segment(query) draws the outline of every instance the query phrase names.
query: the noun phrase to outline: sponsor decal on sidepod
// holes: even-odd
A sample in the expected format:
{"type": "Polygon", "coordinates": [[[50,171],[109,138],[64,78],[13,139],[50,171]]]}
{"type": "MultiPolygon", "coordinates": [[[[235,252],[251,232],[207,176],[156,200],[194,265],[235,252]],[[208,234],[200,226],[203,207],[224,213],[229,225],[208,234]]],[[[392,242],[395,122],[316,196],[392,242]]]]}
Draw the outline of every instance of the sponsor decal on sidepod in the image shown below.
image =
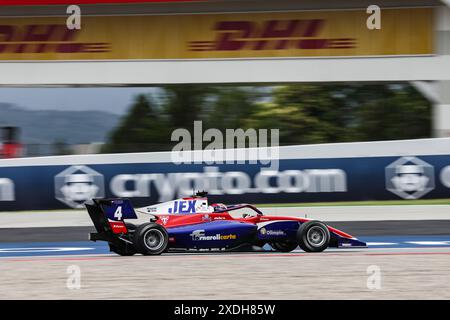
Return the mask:
{"type": "Polygon", "coordinates": [[[232,240],[237,239],[237,235],[235,234],[222,235],[218,233],[214,235],[208,236],[205,235],[205,230],[195,230],[189,235],[191,236],[193,241],[209,241],[228,240],[232,240]]]}

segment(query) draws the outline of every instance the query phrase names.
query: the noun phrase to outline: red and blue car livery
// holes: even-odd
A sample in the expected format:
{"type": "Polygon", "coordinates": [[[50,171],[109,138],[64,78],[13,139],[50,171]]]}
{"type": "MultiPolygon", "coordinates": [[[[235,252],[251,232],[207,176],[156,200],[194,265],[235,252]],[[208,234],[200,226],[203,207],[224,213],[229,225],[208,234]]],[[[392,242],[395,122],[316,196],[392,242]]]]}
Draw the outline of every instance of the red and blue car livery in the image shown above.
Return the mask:
{"type": "Polygon", "coordinates": [[[134,209],[129,199],[94,199],[85,205],[97,231],[90,234],[90,241],[107,241],[112,252],[126,256],[138,253],[145,255],[157,255],[169,251],[195,252],[202,251],[257,251],[268,245],[275,251],[290,252],[298,247],[307,252],[320,252],[330,247],[340,248],[355,247],[367,247],[365,243],[350,235],[327,225],[323,222],[300,217],[278,216],[266,216],[255,206],[248,204],[227,205],[221,204],[215,204],[209,205],[206,193],[202,192],[188,198],[179,199],[141,208],[134,209]],[[135,218],[141,220],[147,216],[145,223],[133,224],[128,221],[135,218]]]}

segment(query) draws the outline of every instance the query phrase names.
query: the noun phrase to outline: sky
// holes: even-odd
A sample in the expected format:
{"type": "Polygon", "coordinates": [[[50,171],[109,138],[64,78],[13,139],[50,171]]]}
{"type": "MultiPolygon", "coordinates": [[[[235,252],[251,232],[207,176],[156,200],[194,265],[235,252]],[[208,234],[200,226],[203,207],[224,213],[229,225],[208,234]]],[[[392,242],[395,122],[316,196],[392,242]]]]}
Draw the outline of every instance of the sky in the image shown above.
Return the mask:
{"type": "Polygon", "coordinates": [[[133,101],[134,96],[140,93],[149,94],[147,93],[155,92],[156,88],[132,87],[111,87],[107,88],[0,88],[0,102],[14,104],[22,108],[32,110],[96,110],[107,111],[121,115],[128,109],[133,101]]]}

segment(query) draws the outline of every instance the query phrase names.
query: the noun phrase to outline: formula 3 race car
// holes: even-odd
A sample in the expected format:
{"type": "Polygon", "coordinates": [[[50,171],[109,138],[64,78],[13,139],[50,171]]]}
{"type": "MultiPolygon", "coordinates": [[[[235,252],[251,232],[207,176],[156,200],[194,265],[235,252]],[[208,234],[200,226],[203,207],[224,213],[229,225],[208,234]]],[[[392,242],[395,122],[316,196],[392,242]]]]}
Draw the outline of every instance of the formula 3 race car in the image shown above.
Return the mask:
{"type": "Polygon", "coordinates": [[[298,247],[307,252],[320,252],[329,247],[341,248],[354,247],[367,247],[365,243],[350,235],[327,225],[322,222],[299,217],[273,216],[267,216],[254,206],[249,204],[239,204],[233,205],[215,204],[209,205],[205,192],[200,192],[191,197],[179,199],[141,208],[134,209],[129,199],[94,199],[85,205],[97,231],[90,234],[90,241],[107,241],[111,251],[124,256],[129,256],[138,253],[145,255],[158,255],[164,252],[171,251],[195,252],[202,251],[258,251],[268,244],[276,251],[283,252],[290,252],[298,247]],[[145,222],[137,225],[124,220],[138,219],[136,212],[148,217],[145,222]]]}

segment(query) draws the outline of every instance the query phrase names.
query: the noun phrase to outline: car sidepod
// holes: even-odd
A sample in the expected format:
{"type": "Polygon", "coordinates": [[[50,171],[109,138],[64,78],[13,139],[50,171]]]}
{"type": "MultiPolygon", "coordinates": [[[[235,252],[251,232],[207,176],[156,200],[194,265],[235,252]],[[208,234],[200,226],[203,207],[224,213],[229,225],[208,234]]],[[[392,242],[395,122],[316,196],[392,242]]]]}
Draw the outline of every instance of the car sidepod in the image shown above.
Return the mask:
{"type": "Polygon", "coordinates": [[[197,224],[175,227],[167,228],[169,235],[169,247],[173,249],[232,249],[244,244],[251,244],[255,238],[257,226],[254,224],[236,221],[222,220],[220,221],[214,221],[197,224]]]}
{"type": "MultiPolygon", "coordinates": [[[[272,220],[266,222],[258,223],[257,238],[258,240],[266,242],[283,241],[289,240],[297,242],[296,234],[302,222],[293,220],[272,220]]],[[[329,247],[343,248],[360,247],[367,247],[366,243],[361,241],[354,237],[341,231],[331,227],[329,227],[330,235],[330,242],[329,247]]]]}
{"type": "Polygon", "coordinates": [[[296,241],[296,233],[301,223],[297,221],[287,220],[281,221],[271,221],[260,223],[258,223],[258,231],[257,235],[258,239],[266,242],[275,241],[289,240],[296,241]]]}

